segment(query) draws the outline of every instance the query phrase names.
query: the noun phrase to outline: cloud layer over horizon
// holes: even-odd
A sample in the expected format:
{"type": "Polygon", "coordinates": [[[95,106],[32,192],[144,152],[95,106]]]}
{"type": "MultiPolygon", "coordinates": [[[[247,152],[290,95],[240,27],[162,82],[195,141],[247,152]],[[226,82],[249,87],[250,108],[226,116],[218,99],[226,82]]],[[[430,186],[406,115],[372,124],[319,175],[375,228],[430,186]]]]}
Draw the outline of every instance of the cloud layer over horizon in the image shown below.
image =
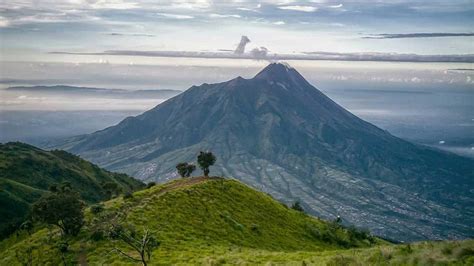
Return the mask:
{"type": "Polygon", "coordinates": [[[418,0],[414,1],[402,0],[391,1],[345,0],[335,1],[319,0],[297,1],[293,0],[259,1],[242,0],[224,1],[196,0],[192,1],[172,0],[157,1],[145,0],[82,0],[52,1],[15,0],[0,2],[0,34],[2,38],[2,61],[47,61],[51,51],[61,51],[79,53],[99,52],[111,50],[150,51],[217,51],[221,49],[233,49],[240,35],[248,35],[252,40],[248,50],[264,48],[270,53],[284,54],[318,51],[337,53],[387,53],[435,55],[472,54],[474,6],[470,0],[451,1],[445,0],[418,0]],[[435,44],[429,38],[438,38],[435,44]]]}

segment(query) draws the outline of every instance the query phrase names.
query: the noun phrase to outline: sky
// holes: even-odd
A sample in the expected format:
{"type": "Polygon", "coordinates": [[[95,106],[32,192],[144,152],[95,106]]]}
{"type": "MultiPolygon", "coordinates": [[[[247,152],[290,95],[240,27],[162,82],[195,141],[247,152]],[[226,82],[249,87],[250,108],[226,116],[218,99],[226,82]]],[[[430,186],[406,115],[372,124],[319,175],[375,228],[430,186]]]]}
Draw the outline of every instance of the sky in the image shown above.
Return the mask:
{"type": "MultiPolygon", "coordinates": [[[[198,0],[194,1],[166,0],[69,0],[65,1],[47,0],[15,0],[0,2],[1,61],[101,62],[107,60],[117,62],[131,61],[120,54],[114,60],[99,54],[108,51],[170,51],[213,52],[234,49],[243,34],[251,40],[246,50],[263,49],[271,54],[305,54],[317,52],[344,53],[397,53],[425,55],[459,55],[474,54],[474,4],[472,0],[436,0],[432,1],[416,0],[343,0],[339,1],[321,0],[297,1],[288,0],[264,1],[237,0],[231,1],[198,0]],[[50,52],[81,53],[100,53],[96,56],[88,57],[72,54],[63,54],[50,52]]],[[[134,63],[141,63],[142,58],[134,58],[134,63]]]]}
{"type": "Polygon", "coordinates": [[[339,0],[319,0],[297,1],[289,0],[261,1],[239,0],[224,1],[200,0],[191,1],[171,0],[11,0],[0,2],[0,88],[16,85],[53,85],[58,84],[135,89],[173,89],[184,90],[193,85],[227,80],[239,75],[250,78],[270,61],[287,60],[312,81],[341,80],[410,83],[456,83],[472,86],[474,82],[474,7],[473,0],[409,0],[339,0]],[[250,40],[242,55],[234,52],[243,35],[250,40]],[[320,61],[329,59],[337,61],[320,61]]]}

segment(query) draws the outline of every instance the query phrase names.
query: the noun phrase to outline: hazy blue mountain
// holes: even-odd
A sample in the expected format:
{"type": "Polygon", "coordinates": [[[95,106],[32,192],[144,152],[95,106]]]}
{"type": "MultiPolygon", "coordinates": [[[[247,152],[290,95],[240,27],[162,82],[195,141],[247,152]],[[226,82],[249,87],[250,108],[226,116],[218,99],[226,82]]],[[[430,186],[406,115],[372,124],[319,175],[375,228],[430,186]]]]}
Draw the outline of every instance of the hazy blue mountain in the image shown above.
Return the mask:
{"type": "Polygon", "coordinates": [[[301,201],[307,210],[322,217],[333,218],[339,214],[345,222],[368,228],[376,234],[399,240],[406,240],[468,237],[474,235],[474,196],[474,160],[404,141],[377,127],[360,119],[341,107],[310,84],[294,69],[282,64],[272,63],[251,79],[236,78],[223,83],[194,86],[183,93],[138,116],[127,118],[117,125],[94,133],[69,139],[60,146],[111,170],[125,172],[143,180],[163,181],[176,177],[174,165],[182,161],[192,161],[200,150],[212,150],[219,159],[210,172],[235,177],[286,202],[301,201]]]}

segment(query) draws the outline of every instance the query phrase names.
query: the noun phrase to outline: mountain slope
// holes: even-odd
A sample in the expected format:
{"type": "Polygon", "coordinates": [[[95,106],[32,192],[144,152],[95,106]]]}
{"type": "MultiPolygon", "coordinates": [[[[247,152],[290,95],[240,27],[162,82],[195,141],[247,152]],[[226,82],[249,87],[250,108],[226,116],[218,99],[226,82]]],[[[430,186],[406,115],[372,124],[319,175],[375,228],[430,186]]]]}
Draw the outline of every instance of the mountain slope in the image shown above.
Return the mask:
{"type": "Polygon", "coordinates": [[[48,152],[27,144],[17,142],[13,143],[0,144],[0,215],[2,219],[0,223],[0,235],[6,234],[10,226],[14,226],[23,220],[29,209],[29,205],[38,199],[52,185],[69,182],[74,189],[78,191],[83,199],[88,202],[97,202],[106,199],[106,195],[101,185],[107,182],[114,182],[123,192],[136,190],[144,185],[140,182],[124,174],[112,173],[102,169],[76,156],[63,151],[56,150],[48,152]]]}
{"type": "MultiPolygon", "coordinates": [[[[155,263],[175,264],[177,260],[191,260],[191,255],[198,257],[213,251],[219,252],[233,250],[248,250],[282,252],[335,250],[353,247],[367,247],[385,242],[364,234],[359,234],[288,208],[265,194],[257,191],[235,180],[216,178],[195,177],[190,179],[182,179],[134,193],[133,198],[117,198],[105,203],[105,209],[96,215],[86,210],[86,225],[78,237],[70,238],[70,250],[67,257],[73,263],[81,253],[89,264],[114,264],[126,260],[115,252],[111,252],[114,244],[110,240],[97,238],[91,239],[92,235],[107,229],[113,223],[130,226],[138,230],[149,229],[162,244],[154,253],[155,263]]],[[[20,237],[17,242],[0,245],[0,264],[11,265],[15,263],[15,250],[25,250],[29,244],[37,253],[32,260],[37,264],[60,262],[61,258],[57,254],[53,244],[61,238],[53,233],[53,239],[48,241],[46,230],[41,230],[30,236],[20,237]]]]}
{"type": "Polygon", "coordinates": [[[468,237],[474,235],[474,229],[466,225],[474,223],[474,161],[404,141],[358,118],[334,102],[310,84],[295,69],[274,62],[251,79],[236,78],[227,82],[194,86],[183,93],[138,116],[127,118],[117,125],[89,135],[77,137],[62,146],[108,169],[129,173],[141,179],[163,181],[176,177],[174,166],[179,162],[192,160],[200,150],[210,149],[220,158],[212,171],[235,177],[286,202],[301,200],[312,213],[328,218],[340,215],[350,223],[369,228],[377,234],[401,240],[407,240],[468,237]]]}
{"type": "MultiPolygon", "coordinates": [[[[66,264],[113,265],[133,265],[131,261],[112,250],[117,246],[133,255],[130,249],[102,237],[97,233],[109,227],[112,222],[135,228],[140,232],[147,228],[161,243],[160,247],[154,250],[149,265],[338,265],[429,265],[440,264],[469,265],[473,262],[474,241],[452,242],[426,242],[407,245],[393,245],[353,230],[345,229],[333,223],[329,223],[293,210],[275,201],[264,193],[258,192],[235,180],[195,177],[190,179],[181,179],[134,193],[132,199],[117,198],[104,203],[104,211],[94,214],[86,209],[86,225],[78,236],[67,239],[70,245],[65,257],[66,264]]],[[[55,245],[62,240],[55,230],[49,231],[43,228],[29,236],[25,233],[20,233],[18,237],[14,236],[0,243],[0,264],[13,265],[26,260],[27,251],[32,249],[31,258],[33,264],[61,264],[61,257],[55,245]]]]}

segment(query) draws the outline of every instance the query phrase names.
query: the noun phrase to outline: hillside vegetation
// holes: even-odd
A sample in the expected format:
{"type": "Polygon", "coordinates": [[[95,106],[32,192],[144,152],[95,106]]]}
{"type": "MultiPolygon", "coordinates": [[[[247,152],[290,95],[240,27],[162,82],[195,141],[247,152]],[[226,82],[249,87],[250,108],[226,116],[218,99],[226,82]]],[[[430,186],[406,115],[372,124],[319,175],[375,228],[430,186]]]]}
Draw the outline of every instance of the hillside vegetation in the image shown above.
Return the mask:
{"type": "MultiPolygon", "coordinates": [[[[114,250],[115,246],[133,256],[132,250],[127,246],[109,239],[106,232],[112,225],[119,224],[124,227],[136,228],[138,232],[149,230],[161,244],[152,253],[151,265],[189,264],[218,265],[230,264],[253,265],[272,263],[290,265],[339,265],[354,264],[404,262],[408,263],[440,261],[464,263],[469,260],[472,255],[474,245],[472,241],[460,242],[418,244],[410,246],[395,246],[358,230],[344,228],[334,222],[326,222],[292,209],[274,200],[266,194],[254,190],[238,181],[219,178],[197,177],[177,180],[136,192],[131,196],[118,198],[105,202],[103,210],[99,212],[86,209],[86,225],[78,236],[68,238],[69,248],[64,259],[69,264],[111,265],[136,265],[131,261],[114,250]]],[[[47,264],[56,265],[61,263],[61,255],[57,248],[58,243],[62,241],[57,230],[50,228],[44,228],[30,235],[23,233],[3,241],[0,245],[0,265],[16,265],[24,258],[30,257],[34,264],[47,264]]]]}
{"type": "MultiPolygon", "coordinates": [[[[113,248],[113,243],[105,237],[105,232],[113,223],[136,228],[140,231],[148,228],[162,244],[153,254],[157,262],[164,261],[175,263],[193,259],[194,256],[218,252],[249,250],[257,250],[273,252],[318,251],[355,247],[368,247],[381,241],[364,233],[346,230],[334,223],[329,223],[288,208],[265,194],[254,190],[238,181],[219,178],[210,178],[199,177],[190,179],[182,179],[134,193],[133,197],[117,198],[104,203],[104,211],[94,214],[86,210],[86,224],[79,236],[70,239],[71,248],[67,259],[73,262],[79,255],[92,264],[107,264],[127,260],[115,252],[110,252],[113,248]]],[[[31,237],[19,236],[4,241],[0,264],[16,263],[18,251],[33,249],[34,261],[40,264],[49,262],[55,264],[61,262],[55,247],[60,237],[55,230],[46,228],[34,233],[31,237]]]]}
{"type": "Polygon", "coordinates": [[[12,143],[0,144],[0,218],[0,237],[5,235],[23,221],[29,210],[29,206],[48,190],[50,186],[66,182],[70,183],[74,190],[80,193],[81,198],[88,203],[97,202],[108,199],[110,197],[103,184],[116,184],[111,186],[118,192],[130,192],[142,187],[142,183],[124,174],[113,173],[102,169],[74,155],[61,150],[45,151],[25,143],[12,143]]]}

